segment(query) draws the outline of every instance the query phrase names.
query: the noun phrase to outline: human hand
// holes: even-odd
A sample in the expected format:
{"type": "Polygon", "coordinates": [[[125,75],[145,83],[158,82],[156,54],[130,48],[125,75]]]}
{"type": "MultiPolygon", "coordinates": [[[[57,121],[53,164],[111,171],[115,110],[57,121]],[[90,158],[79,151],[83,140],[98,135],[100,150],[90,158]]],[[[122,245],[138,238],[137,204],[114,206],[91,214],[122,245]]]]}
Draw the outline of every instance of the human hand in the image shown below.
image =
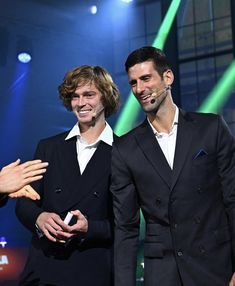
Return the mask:
{"type": "Polygon", "coordinates": [[[29,185],[27,185],[25,186],[19,190],[9,194],[8,196],[11,198],[15,198],[24,197],[34,200],[39,200],[40,198],[39,194],[29,185]]]}
{"type": "Polygon", "coordinates": [[[229,283],[229,286],[235,286],[235,273],[233,273],[232,277],[229,283]]]}
{"type": "Polygon", "coordinates": [[[57,233],[62,240],[66,240],[70,239],[74,236],[78,235],[80,231],[81,232],[86,233],[88,230],[88,222],[86,218],[79,210],[71,211],[71,212],[76,218],[76,223],[71,226],[67,225],[64,228],[63,226],[63,231],[59,230],[58,229],[57,233]]]}
{"type": "Polygon", "coordinates": [[[16,161],[8,165],[3,168],[2,169],[0,173],[0,193],[6,193],[8,194],[17,191],[27,185],[34,181],[36,181],[42,178],[42,174],[46,172],[46,168],[49,164],[47,162],[43,162],[40,160],[36,160],[28,161],[24,163],[20,164],[20,159],[17,159],[16,161]]]}
{"type": "Polygon", "coordinates": [[[59,231],[62,231],[65,226],[66,228],[66,225],[62,220],[58,214],[54,213],[46,212],[42,212],[38,217],[36,221],[37,226],[38,226],[43,233],[50,241],[55,242],[66,242],[64,241],[59,241],[62,239],[58,236],[57,232],[59,231]]]}

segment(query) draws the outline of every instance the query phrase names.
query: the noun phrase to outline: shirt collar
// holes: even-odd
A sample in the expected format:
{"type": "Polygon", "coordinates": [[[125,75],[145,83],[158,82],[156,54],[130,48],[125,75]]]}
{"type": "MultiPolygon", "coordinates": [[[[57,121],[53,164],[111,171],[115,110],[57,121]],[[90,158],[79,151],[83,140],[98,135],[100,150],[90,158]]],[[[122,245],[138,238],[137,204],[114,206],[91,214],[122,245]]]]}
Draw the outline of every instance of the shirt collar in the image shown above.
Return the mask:
{"type": "Polygon", "coordinates": [[[102,141],[107,144],[111,146],[112,146],[113,140],[113,131],[109,124],[106,121],[106,124],[105,128],[100,135],[96,142],[101,141],[102,141]]]}
{"type": "MultiPolygon", "coordinates": [[[[172,131],[170,133],[174,130],[174,126],[175,128],[178,124],[179,114],[179,109],[175,104],[175,109],[176,107],[175,111],[174,120],[173,120],[171,129],[172,131]]],[[[163,133],[158,132],[151,123],[148,118],[147,116],[148,123],[149,121],[150,127],[151,127],[153,131],[156,136],[162,135],[163,133]]]]}
{"type": "Polygon", "coordinates": [[[175,105],[176,110],[175,108],[175,114],[174,119],[172,125],[172,129],[173,127],[173,126],[178,124],[179,114],[179,108],[175,105]]]}
{"type": "MultiPolygon", "coordinates": [[[[108,123],[106,122],[105,122],[106,124],[104,129],[100,135],[94,143],[88,145],[94,145],[98,143],[100,141],[102,141],[107,144],[111,146],[112,146],[113,140],[113,133],[112,129],[108,123]]],[[[81,137],[81,135],[78,123],[74,125],[65,139],[66,140],[68,140],[74,137],[81,137]]]]}

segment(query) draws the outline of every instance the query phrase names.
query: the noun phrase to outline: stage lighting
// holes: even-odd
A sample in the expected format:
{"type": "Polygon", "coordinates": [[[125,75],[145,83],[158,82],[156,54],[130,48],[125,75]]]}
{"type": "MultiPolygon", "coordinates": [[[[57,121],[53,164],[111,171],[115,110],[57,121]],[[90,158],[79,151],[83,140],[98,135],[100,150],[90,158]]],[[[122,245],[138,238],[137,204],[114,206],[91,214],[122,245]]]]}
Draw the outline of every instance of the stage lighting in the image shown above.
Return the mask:
{"type": "Polygon", "coordinates": [[[97,6],[96,5],[92,5],[90,8],[90,10],[91,14],[95,15],[97,12],[97,6]]]}
{"type": "Polygon", "coordinates": [[[5,247],[7,243],[7,242],[5,237],[0,237],[0,244],[2,248],[6,248],[5,247]]]}
{"type": "Polygon", "coordinates": [[[17,55],[19,56],[17,57],[20,62],[23,63],[29,63],[31,60],[31,55],[27,52],[21,52],[17,55]]]}
{"type": "Polygon", "coordinates": [[[134,1],[132,0],[120,0],[123,2],[128,3],[134,1]]]}
{"type": "Polygon", "coordinates": [[[18,39],[16,47],[16,52],[18,61],[22,63],[29,63],[32,59],[33,49],[32,45],[32,41],[31,40],[23,36],[18,39]]]}

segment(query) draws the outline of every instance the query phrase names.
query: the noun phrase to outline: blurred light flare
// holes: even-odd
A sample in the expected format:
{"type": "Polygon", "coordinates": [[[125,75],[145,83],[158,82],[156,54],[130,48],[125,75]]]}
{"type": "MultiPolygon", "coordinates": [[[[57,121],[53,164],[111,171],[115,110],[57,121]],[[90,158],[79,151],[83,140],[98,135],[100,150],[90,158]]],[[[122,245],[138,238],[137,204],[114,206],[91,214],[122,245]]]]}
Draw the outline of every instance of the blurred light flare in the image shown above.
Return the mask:
{"type": "Polygon", "coordinates": [[[98,10],[96,5],[92,5],[90,8],[90,10],[91,14],[95,15],[96,14],[98,10]]]}
{"type": "Polygon", "coordinates": [[[23,63],[28,63],[30,62],[32,58],[30,54],[27,52],[21,52],[17,55],[19,56],[17,57],[20,62],[23,63]]]}

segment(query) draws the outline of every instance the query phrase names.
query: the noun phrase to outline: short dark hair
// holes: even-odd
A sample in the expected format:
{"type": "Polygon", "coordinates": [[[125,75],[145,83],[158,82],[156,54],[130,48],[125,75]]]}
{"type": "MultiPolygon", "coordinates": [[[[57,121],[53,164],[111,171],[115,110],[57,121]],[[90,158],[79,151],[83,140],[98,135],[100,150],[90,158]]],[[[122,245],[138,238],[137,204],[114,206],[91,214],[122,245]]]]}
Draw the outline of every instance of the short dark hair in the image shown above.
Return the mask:
{"type": "Polygon", "coordinates": [[[159,74],[162,78],[163,77],[163,73],[167,70],[172,68],[171,67],[163,51],[157,48],[150,46],[146,46],[135,50],[131,53],[129,55],[126,60],[125,65],[126,73],[129,69],[136,64],[141,63],[147,61],[152,61],[156,70],[159,74]]]}
{"type": "Polygon", "coordinates": [[[105,117],[109,117],[112,114],[118,109],[120,100],[120,96],[119,91],[117,87],[113,81],[111,75],[103,68],[99,66],[92,66],[84,65],[73,69],[66,74],[62,83],[58,88],[59,94],[64,106],[70,111],[72,110],[71,101],[73,97],[78,84],[82,84],[93,83],[100,92],[102,96],[101,99],[104,106],[105,112],[105,117]]]}

